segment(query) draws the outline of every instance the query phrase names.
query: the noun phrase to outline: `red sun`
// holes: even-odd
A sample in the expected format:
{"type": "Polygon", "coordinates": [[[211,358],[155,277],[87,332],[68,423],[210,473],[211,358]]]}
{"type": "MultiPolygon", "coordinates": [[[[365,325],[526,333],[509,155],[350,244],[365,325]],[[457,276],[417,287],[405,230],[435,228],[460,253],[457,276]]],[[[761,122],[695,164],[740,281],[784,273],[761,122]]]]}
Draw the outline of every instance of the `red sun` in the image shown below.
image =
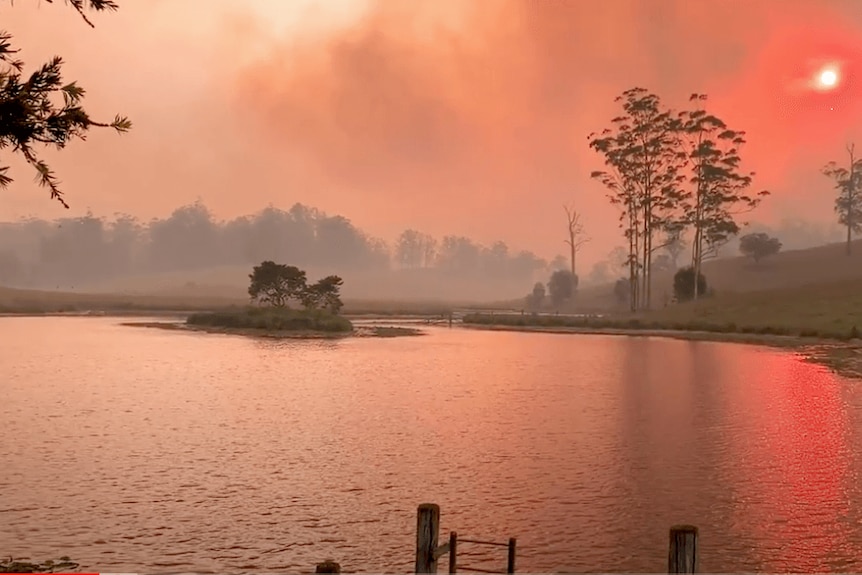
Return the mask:
{"type": "Polygon", "coordinates": [[[837,88],[841,80],[840,69],[836,66],[832,65],[828,65],[819,70],[814,79],[814,87],[821,91],[829,91],[837,88]]]}

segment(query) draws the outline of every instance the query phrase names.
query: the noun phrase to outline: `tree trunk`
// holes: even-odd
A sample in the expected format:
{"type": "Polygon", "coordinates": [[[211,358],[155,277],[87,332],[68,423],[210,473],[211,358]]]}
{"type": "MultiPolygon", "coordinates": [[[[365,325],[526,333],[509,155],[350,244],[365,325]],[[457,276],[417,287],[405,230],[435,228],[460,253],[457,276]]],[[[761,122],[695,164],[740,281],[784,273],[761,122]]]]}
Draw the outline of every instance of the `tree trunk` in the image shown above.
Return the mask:
{"type": "Polygon", "coordinates": [[[848,180],[846,217],[847,223],[846,255],[850,257],[852,249],[851,245],[852,237],[852,232],[854,225],[853,219],[855,204],[855,178],[854,169],[855,160],[853,147],[849,148],[850,161],[849,180],[848,180]]]}

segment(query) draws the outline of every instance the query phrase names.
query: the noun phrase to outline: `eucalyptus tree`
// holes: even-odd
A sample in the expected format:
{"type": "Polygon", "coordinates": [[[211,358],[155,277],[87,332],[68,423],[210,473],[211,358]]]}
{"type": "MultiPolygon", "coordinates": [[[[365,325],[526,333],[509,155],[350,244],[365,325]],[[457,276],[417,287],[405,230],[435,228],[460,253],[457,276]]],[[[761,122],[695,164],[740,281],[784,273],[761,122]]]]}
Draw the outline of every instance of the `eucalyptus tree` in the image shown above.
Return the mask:
{"type": "Polygon", "coordinates": [[[684,195],[681,185],[685,179],[682,173],[685,162],[679,150],[679,120],[676,114],[664,107],[658,96],[642,88],[631,88],[614,100],[622,105],[622,114],[611,121],[612,126],[597,134],[590,134],[589,146],[604,157],[606,169],[592,172],[591,176],[599,181],[607,188],[609,201],[620,208],[620,226],[628,243],[628,257],[631,309],[649,308],[651,303],[651,286],[652,256],[657,248],[654,240],[657,233],[677,225],[677,207],[684,195]]]}
{"type": "Polygon", "coordinates": [[[833,180],[838,193],[835,202],[835,210],[840,224],[846,228],[846,254],[850,256],[852,251],[851,244],[853,234],[862,232],[862,159],[855,158],[855,144],[847,145],[848,161],[846,167],[839,165],[835,162],[831,162],[824,167],[822,173],[833,180]]]}
{"type": "MultiPolygon", "coordinates": [[[[724,121],[704,109],[703,103],[708,97],[701,94],[693,94],[689,101],[695,104],[694,109],[681,112],[678,116],[679,141],[688,166],[688,186],[682,197],[683,221],[693,232],[691,241],[693,277],[700,277],[703,261],[717,255],[719,248],[741,230],[735,216],[756,208],[764,196],[770,195],[768,191],[750,192],[755,173],[742,170],[740,149],[746,143],[745,132],[730,129],[724,121]]],[[[694,282],[694,300],[699,296],[699,282],[694,282]]]]}

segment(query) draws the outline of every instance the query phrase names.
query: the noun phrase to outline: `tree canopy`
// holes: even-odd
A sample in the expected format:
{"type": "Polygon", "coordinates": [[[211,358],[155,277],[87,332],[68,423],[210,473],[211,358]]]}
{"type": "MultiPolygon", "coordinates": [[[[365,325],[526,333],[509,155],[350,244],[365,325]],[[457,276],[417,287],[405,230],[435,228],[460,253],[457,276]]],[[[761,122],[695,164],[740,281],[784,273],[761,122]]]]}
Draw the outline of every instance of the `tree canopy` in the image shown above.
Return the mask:
{"type": "Polygon", "coordinates": [[[835,202],[835,210],[840,224],[846,228],[846,254],[850,256],[852,236],[862,231],[862,159],[857,158],[855,154],[855,144],[847,145],[848,161],[846,167],[832,161],[822,169],[823,174],[833,180],[837,195],[835,202]]]}
{"type": "Polygon", "coordinates": [[[291,299],[299,300],[306,288],[306,273],[296,267],[277,263],[267,260],[253,268],[253,272],[249,275],[250,283],[248,293],[252,300],[278,307],[286,307],[291,299]]]}
{"type": "Polygon", "coordinates": [[[338,313],[343,306],[340,296],[340,290],[344,282],[339,276],[329,275],[310,285],[307,284],[306,272],[296,267],[277,263],[267,260],[253,268],[253,272],[249,276],[250,282],[248,293],[253,301],[279,308],[288,308],[291,301],[299,302],[306,310],[327,309],[334,314],[338,313]]]}
{"type": "Polygon", "coordinates": [[[578,279],[567,270],[558,270],[553,272],[549,280],[547,293],[550,297],[552,305],[558,306],[570,300],[575,294],[577,287],[578,279]]]}
{"type": "Polygon", "coordinates": [[[701,284],[693,279],[699,276],[703,260],[717,255],[718,249],[739,232],[737,216],[756,207],[767,192],[749,193],[754,174],[742,170],[740,150],[745,141],[744,132],[730,129],[721,119],[705,110],[706,95],[691,95],[692,109],[676,112],[665,107],[658,96],[642,88],[631,88],[616,99],[623,111],[601,133],[589,135],[589,146],[603,157],[606,168],[592,172],[591,176],[606,187],[609,201],[620,208],[620,226],[628,243],[629,293],[631,311],[650,307],[654,252],[665,249],[673,265],[683,246],[681,236],[688,229],[692,230],[692,298],[697,299],[701,284]]]}
{"type": "MultiPolygon", "coordinates": [[[[72,140],[85,140],[88,131],[93,127],[112,128],[121,133],[128,131],[131,127],[130,119],[117,115],[110,123],[93,120],[81,105],[86,91],[74,82],[65,83],[62,74],[63,59],[57,55],[25,77],[23,62],[17,58],[19,50],[13,47],[11,33],[0,29],[0,149],[11,149],[13,153],[19,154],[35,169],[37,182],[50,191],[50,197],[68,209],[57,175],[39,155],[39,148],[49,146],[62,149],[72,140]]],[[[114,11],[119,8],[114,0],[66,0],[90,26],[95,26],[85,11],[114,11]]],[[[8,173],[9,166],[0,164],[0,187],[6,187],[14,180],[8,173]]]]}
{"type": "Polygon", "coordinates": [[[752,259],[755,263],[759,263],[762,259],[776,254],[781,250],[782,246],[781,242],[776,238],[762,232],[757,233],[750,233],[740,237],[739,250],[743,255],[752,259]]]}

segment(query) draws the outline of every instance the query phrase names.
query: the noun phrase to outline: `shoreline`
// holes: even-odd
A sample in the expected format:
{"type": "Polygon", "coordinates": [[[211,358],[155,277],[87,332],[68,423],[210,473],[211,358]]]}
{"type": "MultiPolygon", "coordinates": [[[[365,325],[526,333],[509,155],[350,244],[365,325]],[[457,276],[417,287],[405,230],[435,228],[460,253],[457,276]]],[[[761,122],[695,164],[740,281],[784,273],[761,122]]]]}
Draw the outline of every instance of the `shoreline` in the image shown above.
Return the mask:
{"type": "Polygon", "coordinates": [[[461,323],[460,327],[474,330],[556,334],[563,335],[599,335],[641,337],[661,337],[689,341],[700,341],[720,343],[733,343],[745,345],[756,345],[794,351],[801,355],[805,361],[823,366],[843,377],[854,379],[862,379],[862,341],[858,340],[845,342],[821,338],[764,334],[750,334],[734,332],[722,332],[645,328],[599,328],[568,326],[549,327],[541,326],[518,326],[499,324],[481,324],[461,323]]]}
{"type": "Polygon", "coordinates": [[[171,331],[194,332],[221,335],[237,335],[241,336],[267,339],[334,340],[350,338],[366,338],[370,337],[385,338],[422,336],[427,334],[421,330],[414,328],[387,326],[354,326],[353,330],[348,332],[300,331],[278,331],[249,328],[227,328],[211,326],[190,325],[184,322],[123,322],[119,325],[130,327],[159,329],[171,331]]]}

